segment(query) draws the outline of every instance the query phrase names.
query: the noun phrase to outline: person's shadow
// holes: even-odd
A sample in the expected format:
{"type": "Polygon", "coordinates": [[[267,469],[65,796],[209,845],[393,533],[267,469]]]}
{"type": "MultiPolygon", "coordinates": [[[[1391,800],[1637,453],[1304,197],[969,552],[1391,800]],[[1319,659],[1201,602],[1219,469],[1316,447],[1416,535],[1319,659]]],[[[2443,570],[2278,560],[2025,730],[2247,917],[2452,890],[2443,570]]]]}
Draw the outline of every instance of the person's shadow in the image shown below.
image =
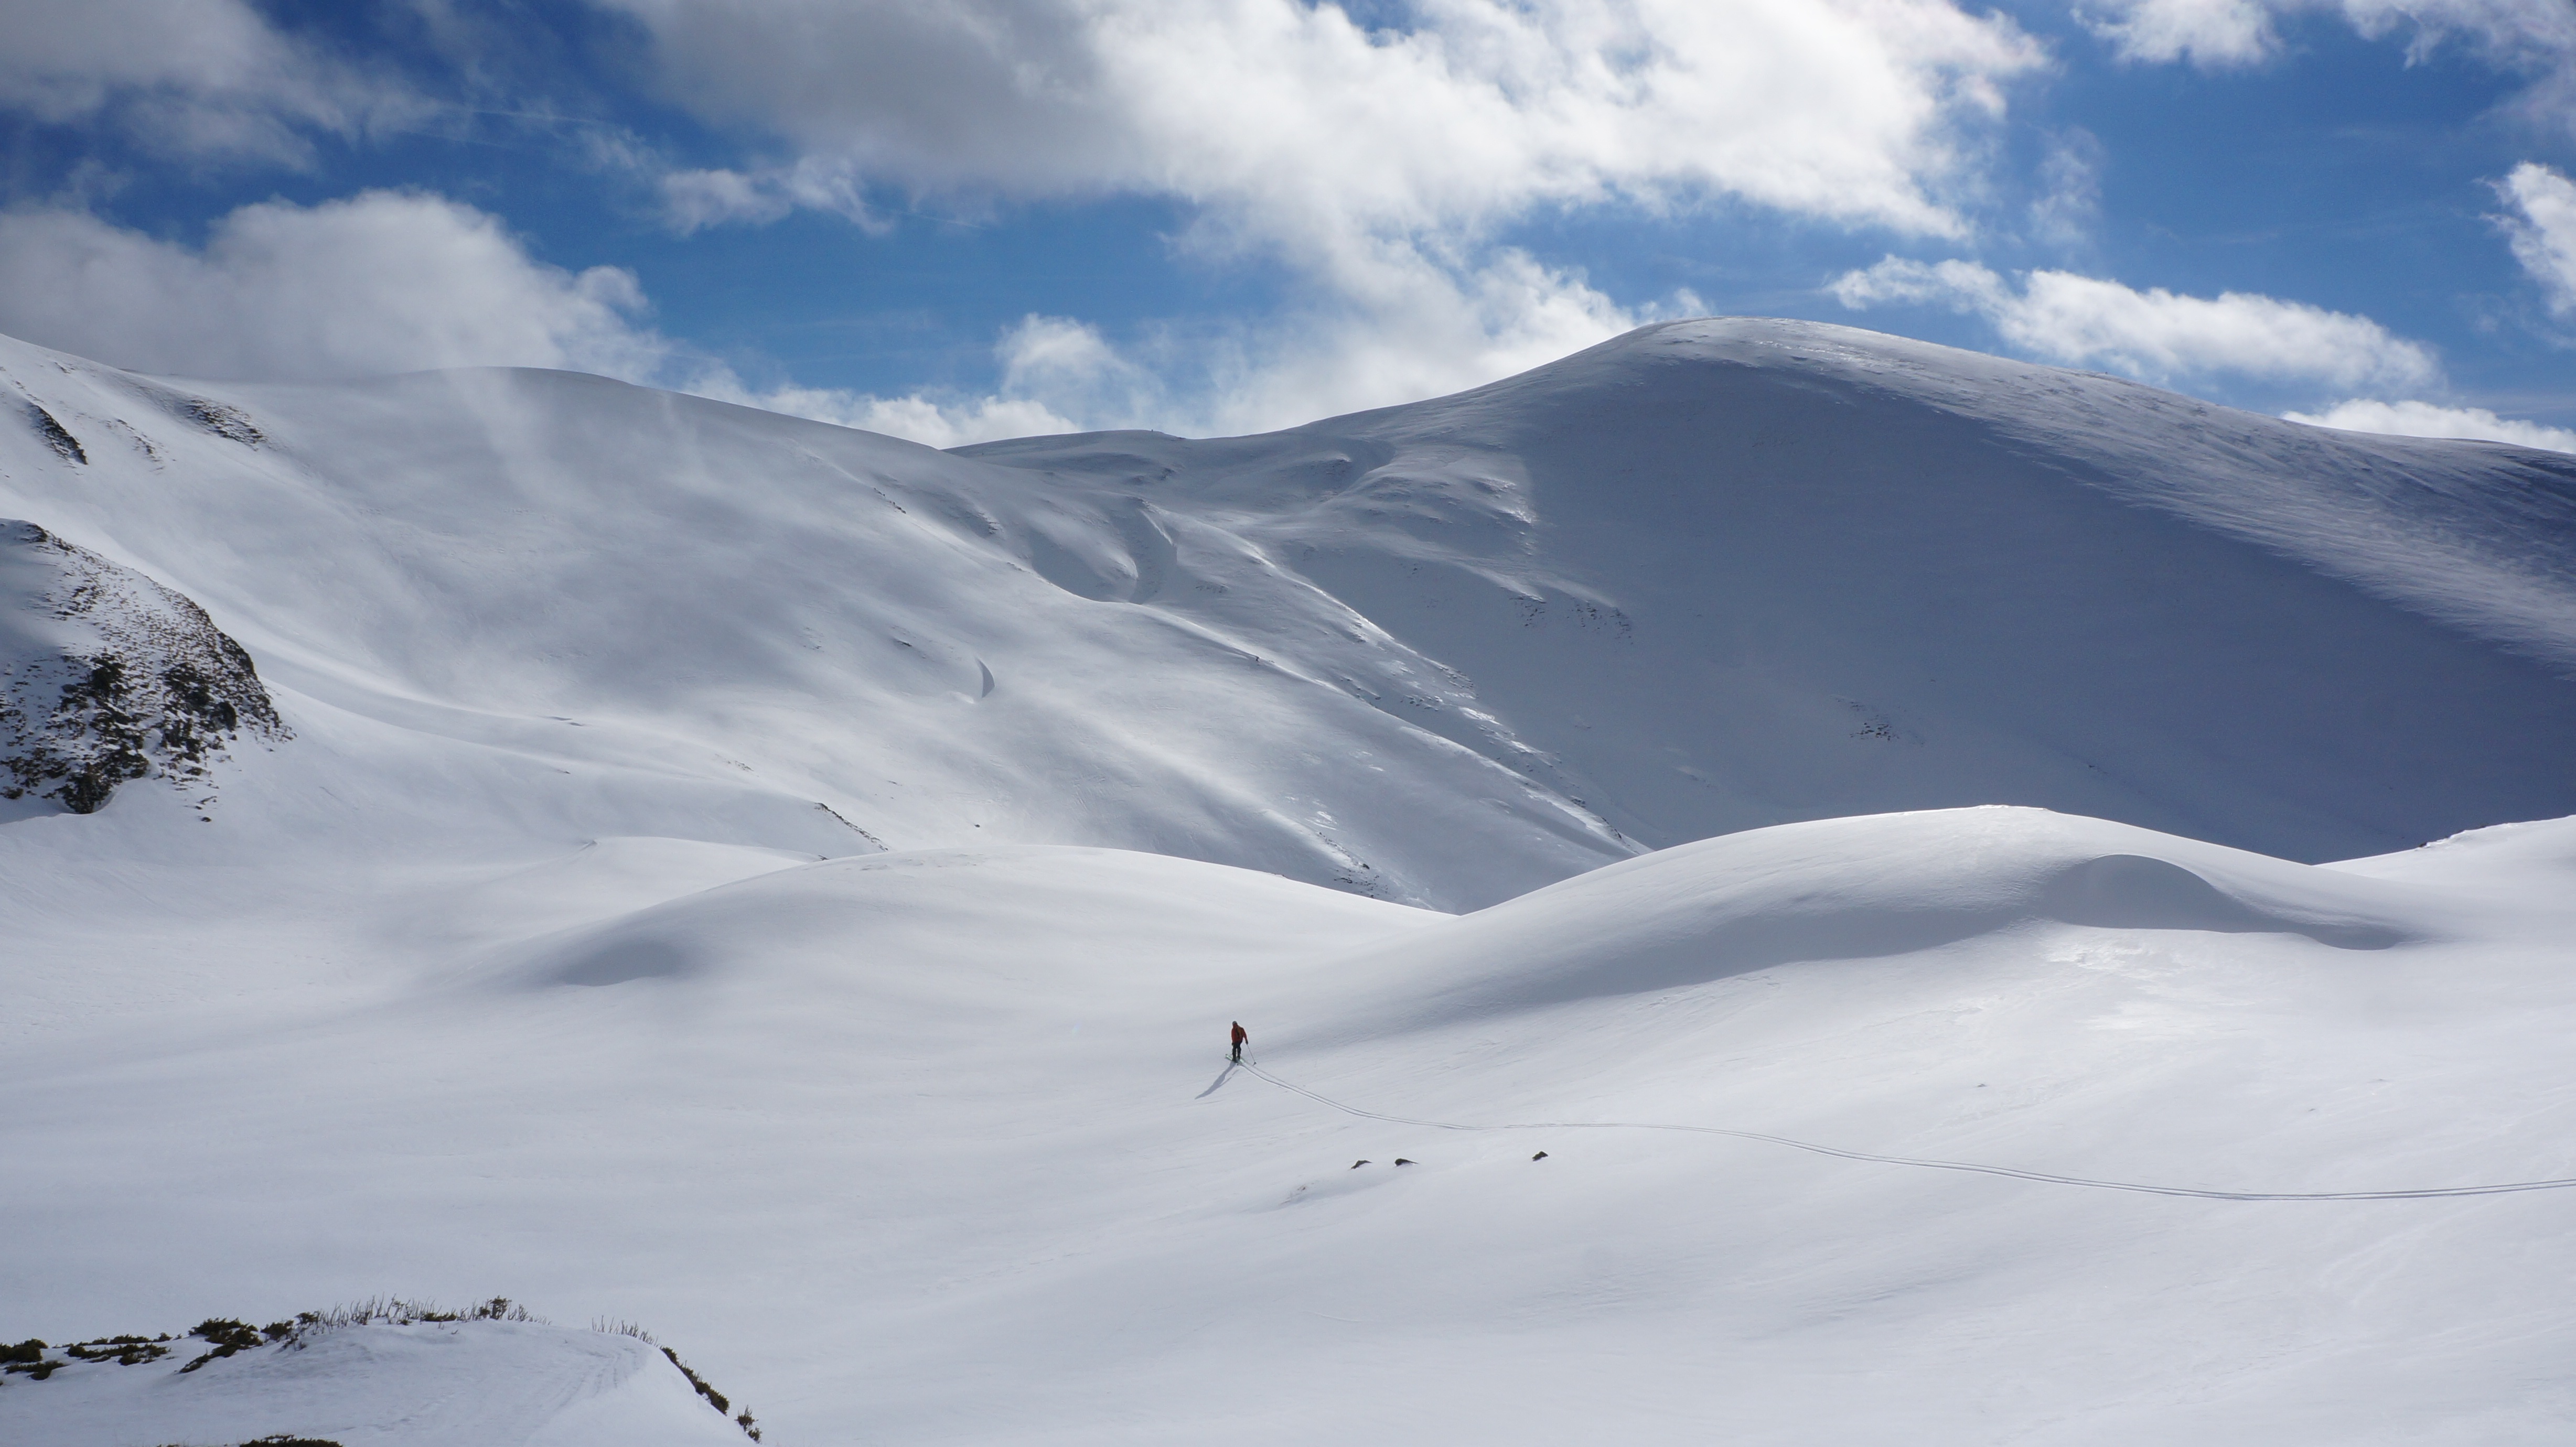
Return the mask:
{"type": "Polygon", "coordinates": [[[1240,1062],[1230,1061],[1209,1086],[1193,1099],[1203,1099],[1219,1090],[1240,1066],[1240,1062]]]}

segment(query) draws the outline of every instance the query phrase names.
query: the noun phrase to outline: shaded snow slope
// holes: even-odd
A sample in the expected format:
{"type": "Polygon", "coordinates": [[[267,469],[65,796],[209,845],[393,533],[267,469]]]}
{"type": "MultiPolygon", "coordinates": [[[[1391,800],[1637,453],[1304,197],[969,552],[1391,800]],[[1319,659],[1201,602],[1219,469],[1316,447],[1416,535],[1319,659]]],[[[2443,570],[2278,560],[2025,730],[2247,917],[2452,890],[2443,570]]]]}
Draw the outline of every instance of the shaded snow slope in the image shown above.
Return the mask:
{"type": "MultiPolygon", "coordinates": [[[[1759,1142],[1650,1130],[1450,1130],[1347,1114],[1223,1063],[1225,1022],[1245,1021],[1262,1071],[1368,1112],[1471,1126],[1610,1121],[1737,1127],[1863,1151],[2217,1190],[2328,1191],[2463,1185],[2576,1175],[2562,1043],[2576,1028],[2570,822],[2524,826],[2328,869],[2037,810],[1990,808],[1789,825],[1657,854],[1456,919],[1213,865],[1124,852],[1023,847],[899,852],[768,869],[657,847],[475,878],[377,882],[364,910],[283,915],[243,939],[210,938],[199,1009],[136,1023],[111,977],[0,1055],[10,1311],[68,1335],[224,1305],[260,1314],[392,1285],[461,1297],[500,1281],[544,1310],[635,1317],[687,1335],[692,1363],[758,1407],[773,1444],[1396,1440],[1971,1444],[2557,1442],[2576,1407],[2566,1192],[2366,1203],[2179,1200],[1825,1158],[1759,1142]],[[371,929],[375,977],[310,981],[294,1013],[239,1004],[258,982],[371,929]],[[429,940],[393,923],[433,914],[476,921],[474,937],[429,940]],[[2465,883],[2457,862],[2502,851],[2525,873],[2465,883]]],[[[132,869],[145,900],[188,865],[132,869]]]]}
{"type": "MultiPolygon", "coordinates": [[[[1258,437],[1203,442],[1123,433],[987,444],[964,452],[1055,476],[1118,483],[1161,506],[1218,515],[1404,642],[1461,670],[1482,707],[1546,760],[1531,771],[1659,847],[1749,826],[1895,808],[2002,802],[2049,805],[2310,861],[2396,849],[2473,826],[2575,811],[2576,464],[2523,448],[2337,433],[2200,403],[2136,384],[1815,323],[1725,320],[1660,324],[1478,391],[1258,437]]],[[[1441,699],[1386,699],[1397,712],[1458,707],[1441,699]]]]}
{"type": "Polygon", "coordinates": [[[633,1337],[523,1323],[474,1322],[357,1325],[314,1335],[308,1341],[256,1349],[182,1373],[183,1356],[140,1365],[70,1363],[41,1382],[14,1378],[0,1393],[0,1435],[16,1447],[154,1447],[170,1443],[235,1443],[282,1434],[363,1447],[742,1447],[747,1440],[734,1424],[707,1404],[660,1351],[633,1337]]]}

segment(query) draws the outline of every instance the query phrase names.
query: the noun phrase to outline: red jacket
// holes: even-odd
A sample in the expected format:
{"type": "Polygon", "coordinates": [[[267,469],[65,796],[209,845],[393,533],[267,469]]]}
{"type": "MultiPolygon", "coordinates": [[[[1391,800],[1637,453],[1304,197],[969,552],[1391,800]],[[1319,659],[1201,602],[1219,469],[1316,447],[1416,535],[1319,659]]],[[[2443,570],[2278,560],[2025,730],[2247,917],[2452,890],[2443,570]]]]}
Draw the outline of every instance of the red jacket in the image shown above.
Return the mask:
{"type": "Polygon", "coordinates": [[[1248,1039],[1247,1033],[1239,1023],[1233,1026],[1231,1033],[1231,1042],[1236,1045],[1240,1045],[1246,1043],[1248,1039]]]}

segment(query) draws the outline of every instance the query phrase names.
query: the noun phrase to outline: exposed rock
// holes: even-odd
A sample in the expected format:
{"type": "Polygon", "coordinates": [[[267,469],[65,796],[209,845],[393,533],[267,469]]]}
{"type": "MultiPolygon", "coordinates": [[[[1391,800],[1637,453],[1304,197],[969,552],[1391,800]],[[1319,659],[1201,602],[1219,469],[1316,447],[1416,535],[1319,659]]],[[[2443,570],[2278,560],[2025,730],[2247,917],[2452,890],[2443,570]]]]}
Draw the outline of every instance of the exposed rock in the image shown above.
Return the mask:
{"type": "Polygon", "coordinates": [[[265,435],[251,421],[247,413],[237,407],[196,398],[188,398],[178,402],[175,409],[183,418],[216,435],[247,445],[258,446],[266,441],[265,435]]]}
{"type": "Polygon", "coordinates": [[[145,576],[22,521],[0,520],[0,798],[44,797],[77,814],[95,813],[125,781],[158,776],[184,787],[210,787],[208,764],[223,757],[225,744],[244,735],[272,740],[290,737],[245,650],[215,627],[197,603],[145,576]]]}
{"type": "Polygon", "coordinates": [[[85,450],[77,439],[49,412],[30,400],[25,404],[30,425],[55,453],[66,460],[86,465],[89,460],[85,450]]]}

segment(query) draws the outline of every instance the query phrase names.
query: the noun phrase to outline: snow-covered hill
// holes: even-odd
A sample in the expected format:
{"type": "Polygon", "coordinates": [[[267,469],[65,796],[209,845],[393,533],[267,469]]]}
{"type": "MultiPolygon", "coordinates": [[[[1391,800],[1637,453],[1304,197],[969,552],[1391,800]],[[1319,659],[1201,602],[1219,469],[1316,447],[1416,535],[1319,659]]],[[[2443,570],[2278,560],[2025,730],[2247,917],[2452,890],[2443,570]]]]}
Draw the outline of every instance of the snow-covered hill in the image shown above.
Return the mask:
{"type": "Polygon", "coordinates": [[[28,425],[0,430],[0,507],[199,601],[249,651],[303,742],[261,793],[276,835],[339,834],[379,779],[424,828],[559,846],[602,835],[668,834],[826,854],[1008,840],[1171,852],[1447,909],[1483,905],[1636,852],[1744,827],[1898,807],[2041,804],[2313,861],[2398,848],[2479,825],[2575,811],[2576,475],[2563,458],[2498,445],[2363,437],[2217,409],[2134,385],[1812,324],[1729,321],[1657,326],[1481,391],[1263,437],[1203,442],[1124,434],[993,444],[959,454],[565,373],[476,371],[307,388],[168,384],[7,343],[0,364],[28,425]]]}
{"type": "MultiPolygon", "coordinates": [[[[105,715],[34,699],[61,749],[221,715],[171,678],[241,654],[223,746],[146,762],[88,814],[23,788],[0,837],[0,1340],[76,1341],[238,1310],[263,1321],[376,1294],[521,1298],[558,1318],[644,1321],[794,1444],[1282,1442],[2558,1443],[2576,1416],[2564,1042],[2576,1027],[2576,824],[2576,777],[2576,486],[2563,460],[2505,447],[2329,434],[2093,378],[1800,323],[1698,322],[1650,329],[1482,391],[1252,439],[1040,438],[953,453],[562,373],[465,371],[314,388],[174,383],[1,343],[0,516],[27,520],[0,564],[0,663],[42,695],[112,654],[161,686],[105,715]],[[1229,1020],[1253,1032],[1247,1069],[1222,1057],[1229,1020]]],[[[623,1336],[472,1322],[324,1338],[306,1353],[0,1375],[0,1440],[138,1447],[330,1428],[352,1447],[741,1436],[623,1336]]]]}
{"type": "Polygon", "coordinates": [[[746,1447],[746,1434],[698,1392],[673,1359],[630,1334],[560,1329],[521,1321],[361,1323],[197,1362],[207,1342],[181,1339],[169,1356],[119,1363],[110,1351],[45,1356],[61,1364],[0,1394],[0,1418],[14,1447],[94,1447],[100,1443],[325,1442],[341,1447],[405,1447],[429,1443],[550,1447],[746,1447]]]}
{"type": "MultiPolygon", "coordinates": [[[[1144,854],[1025,846],[887,853],[780,868],[635,909],[599,893],[641,859],[422,881],[368,918],[276,917],[252,939],[208,939],[194,1014],[141,1023],[95,980],[74,1016],[6,1055],[10,1313],[66,1336],[168,1318],[183,1300],[278,1312],[400,1280],[459,1296],[497,1279],[538,1304],[655,1322],[785,1443],[1292,1443],[1316,1440],[2168,1443],[2556,1443],[2576,1408],[2566,1191],[2371,1200],[2213,1200],[1848,1159],[1691,1128],[1749,1131],[1846,1150],[2214,1193],[2376,1193],[2576,1176],[2561,1062],[2576,1016],[2571,826],[2518,825],[2359,865],[2316,868],[2035,810],[1979,809],[1786,825],[1654,854],[1455,920],[1241,870],[1144,854]],[[368,960],[376,978],[309,985],[289,1010],[242,993],[306,953],[368,960]],[[476,948],[380,927],[436,912],[500,933],[476,948]],[[1222,1030],[1248,1024],[1258,1072],[1227,1069],[1222,1030]]],[[[51,1384],[0,1386],[0,1438],[36,1441],[51,1384]]]]}
{"type": "MultiPolygon", "coordinates": [[[[2208,405],[2114,378],[2012,362],[1828,325],[1704,320],[1646,328],[1545,368],[1470,393],[1255,438],[1195,442],[1131,433],[989,444],[967,455],[1114,487],[1223,521],[1411,646],[1463,672],[1481,706],[1546,760],[1517,765],[1594,807],[1628,836],[1658,848],[1742,827],[1884,809],[2015,801],[2083,812],[2311,861],[2398,848],[2482,824],[2575,811],[2576,465],[2557,453],[2328,431],[2208,405]]],[[[1463,702],[1381,700],[1479,747],[1463,702]]]]}

